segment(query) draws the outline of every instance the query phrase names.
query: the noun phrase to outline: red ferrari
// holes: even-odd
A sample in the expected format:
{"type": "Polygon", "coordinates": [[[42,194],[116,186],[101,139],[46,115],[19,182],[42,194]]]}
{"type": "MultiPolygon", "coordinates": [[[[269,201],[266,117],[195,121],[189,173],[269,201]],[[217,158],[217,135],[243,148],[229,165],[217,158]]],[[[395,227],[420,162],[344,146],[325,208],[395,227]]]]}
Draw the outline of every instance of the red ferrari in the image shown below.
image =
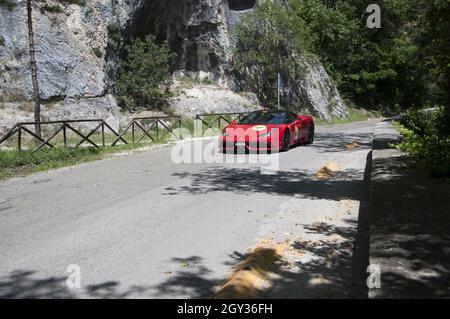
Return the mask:
{"type": "Polygon", "coordinates": [[[292,145],[301,144],[311,144],[314,140],[314,121],[312,117],[308,115],[295,115],[294,113],[286,111],[256,111],[247,115],[238,121],[233,121],[222,131],[219,144],[221,151],[226,153],[240,150],[245,151],[264,151],[268,152],[275,151],[287,151],[292,145]]]}

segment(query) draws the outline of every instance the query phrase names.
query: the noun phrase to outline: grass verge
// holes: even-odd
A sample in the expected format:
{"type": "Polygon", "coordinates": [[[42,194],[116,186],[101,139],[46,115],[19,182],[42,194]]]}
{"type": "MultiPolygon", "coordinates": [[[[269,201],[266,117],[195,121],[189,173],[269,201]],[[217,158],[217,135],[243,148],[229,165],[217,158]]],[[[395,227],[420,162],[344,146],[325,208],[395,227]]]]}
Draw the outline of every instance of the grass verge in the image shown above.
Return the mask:
{"type": "Polygon", "coordinates": [[[146,144],[126,144],[128,145],[106,146],[101,148],[87,147],[82,148],[60,147],[48,149],[43,149],[39,151],[25,150],[21,151],[15,150],[0,151],[0,180],[4,180],[9,178],[23,176],[30,174],[73,165],[102,159],[113,153],[118,153],[131,150],[135,150],[146,146],[146,144]]]}
{"type": "Polygon", "coordinates": [[[375,112],[374,112],[361,109],[352,108],[348,108],[348,115],[347,117],[342,119],[340,118],[334,118],[330,121],[326,121],[322,119],[315,117],[314,116],[315,125],[317,126],[322,125],[326,125],[343,124],[368,120],[372,118],[378,118],[382,115],[375,112]]]}

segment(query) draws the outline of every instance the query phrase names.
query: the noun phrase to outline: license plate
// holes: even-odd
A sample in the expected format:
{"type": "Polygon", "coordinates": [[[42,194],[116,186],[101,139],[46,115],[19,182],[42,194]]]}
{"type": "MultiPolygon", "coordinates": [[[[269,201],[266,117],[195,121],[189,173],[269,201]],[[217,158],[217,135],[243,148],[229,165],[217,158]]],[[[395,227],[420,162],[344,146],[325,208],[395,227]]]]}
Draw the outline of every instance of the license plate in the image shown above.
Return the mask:
{"type": "Polygon", "coordinates": [[[246,143],[244,142],[237,142],[235,145],[238,147],[245,147],[246,143]]]}

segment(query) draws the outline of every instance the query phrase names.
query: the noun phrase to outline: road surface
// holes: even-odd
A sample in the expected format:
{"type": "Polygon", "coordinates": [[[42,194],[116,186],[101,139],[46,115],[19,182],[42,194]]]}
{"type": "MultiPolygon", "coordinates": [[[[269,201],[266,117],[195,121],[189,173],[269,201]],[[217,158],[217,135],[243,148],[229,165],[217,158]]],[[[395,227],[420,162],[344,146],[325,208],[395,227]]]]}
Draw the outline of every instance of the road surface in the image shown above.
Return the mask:
{"type": "MultiPolygon", "coordinates": [[[[363,247],[355,247],[361,237],[363,207],[367,190],[364,175],[367,156],[370,151],[375,121],[318,127],[314,145],[297,147],[285,153],[269,155],[279,158],[279,171],[266,173],[256,163],[174,163],[172,146],[33,175],[0,183],[0,297],[123,298],[127,297],[150,298],[184,298],[211,297],[213,288],[227,277],[231,270],[256,244],[267,241],[288,242],[290,246],[289,263],[264,296],[271,297],[364,297],[365,292],[361,287],[364,259],[363,247]],[[80,289],[68,289],[67,282],[69,265],[78,265],[70,269],[80,270],[80,289]],[[329,161],[337,168],[328,178],[318,179],[314,174],[329,161]],[[355,141],[358,147],[348,151],[345,145],[355,141]]],[[[235,158],[248,158],[253,155],[226,155],[235,158]]],[[[70,277],[72,285],[78,282],[70,277]]]]}

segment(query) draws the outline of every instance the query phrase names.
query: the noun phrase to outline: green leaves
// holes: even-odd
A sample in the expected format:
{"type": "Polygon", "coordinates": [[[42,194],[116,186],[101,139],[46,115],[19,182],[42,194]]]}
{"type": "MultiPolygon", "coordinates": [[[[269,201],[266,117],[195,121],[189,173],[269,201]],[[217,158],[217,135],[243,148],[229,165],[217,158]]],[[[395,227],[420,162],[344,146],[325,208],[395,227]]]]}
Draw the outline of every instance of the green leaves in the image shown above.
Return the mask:
{"type": "Polygon", "coordinates": [[[121,64],[118,74],[116,90],[116,94],[118,98],[119,105],[122,109],[134,111],[140,109],[160,109],[165,106],[170,95],[169,88],[171,83],[170,68],[170,61],[175,55],[169,51],[167,43],[157,44],[154,36],[148,36],[144,41],[137,39],[130,45],[127,56],[121,64]]]}
{"type": "Polygon", "coordinates": [[[233,68],[238,74],[240,85],[245,89],[256,93],[262,103],[266,106],[273,106],[277,100],[277,93],[275,89],[278,73],[282,74],[284,78],[299,78],[303,69],[300,65],[302,61],[298,58],[300,53],[304,53],[310,46],[307,35],[308,31],[302,20],[291,14],[289,7],[277,1],[259,1],[253,13],[244,14],[235,31],[235,36],[237,40],[236,47],[234,51],[233,68]]]}
{"type": "Polygon", "coordinates": [[[297,57],[308,55],[317,57],[334,80],[342,94],[360,106],[379,110],[399,112],[407,109],[436,104],[446,100],[446,105],[450,104],[450,31],[450,9],[449,0],[419,0],[415,1],[401,0],[387,0],[380,3],[382,10],[382,28],[377,30],[368,29],[365,24],[367,0],[289,0],[284,2],[274,1],[259,1],[254,14],[246,14],[236,29],[237,46],[235,53],[234,65],[244,88],[255,91],[265,104],[273,104],[276,100],[274,87],[277,72],[281,72],[285,77],[298,78],[302,74],[293,72],[301,64],[297,57]]]}
{"type": "Polygon", "coordinates": [[[399,130],[403,137],[402,141],[396,148],[406,152],[411,156],[416,159],[419,164],[430,172],[434,176],[450,176],[450,138],[449,131],[450,123],[443,108],[440,108],[433,112],[408,112],[402,120],[399,130]]]}

